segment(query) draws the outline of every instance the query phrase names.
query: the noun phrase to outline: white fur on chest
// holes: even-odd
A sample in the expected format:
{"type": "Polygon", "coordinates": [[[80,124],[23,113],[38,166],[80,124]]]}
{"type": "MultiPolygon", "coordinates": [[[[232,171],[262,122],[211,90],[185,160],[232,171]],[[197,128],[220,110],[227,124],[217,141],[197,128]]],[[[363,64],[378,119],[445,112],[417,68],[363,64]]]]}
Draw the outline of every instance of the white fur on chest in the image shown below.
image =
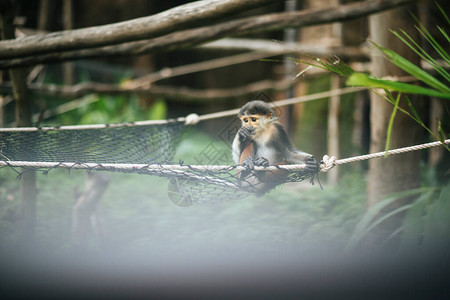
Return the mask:
{"type": "Polygon", "coordinates": [[[274,149],[269,147],[265,144],[263,145],[259,145],[255,156],[256,158],[260,157],[264,157],[265,158],[269,161],[269,164],[273,164],[276,163],[276,151],[274,151],[274,149]]]}
{"type": "Polygon", "coordinates": [[[276,150],[269,146],[269,143],[273,134],[275,129],[273,126],[269,125],[268,124],[269,128],[265,128],[265,130],[260,133],[256,133],[255,141],[258,146],[257,150],[255,154],[256,158],[261,157],[263,157],[270,161],[268,163],[272,164],[276,163],[276,150]]]}

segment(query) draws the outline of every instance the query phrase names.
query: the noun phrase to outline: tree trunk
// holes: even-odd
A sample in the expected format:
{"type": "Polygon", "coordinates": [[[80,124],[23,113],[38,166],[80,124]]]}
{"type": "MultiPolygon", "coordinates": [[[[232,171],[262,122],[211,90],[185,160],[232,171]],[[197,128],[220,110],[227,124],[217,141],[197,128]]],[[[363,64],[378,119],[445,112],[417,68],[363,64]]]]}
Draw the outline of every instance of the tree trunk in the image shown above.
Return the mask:
{"type": "MultiPolygon", "coordinates": [[[[390,194],[415,188],[419,186],[420,173],[419,167],[421,153],[417,151],[382,159],[372,159],[369,163],[369,177],[367,189],[367,206],[372,206],[390,194]]],[[[418,37],[413,27],[410,12],[415,10],[411,7],[405,7],[370,16],[370,34],[373,41],[395,51],[414,63],[419,64],[417,56],[389,31],[403,29],[414,38],[418,37]]],[[[388,124],[393,108],[391,104],[372,93],[370,118],[371,124],[371,139],[370,152],[384,151],[386,141],[388,124]]],[[[423,132],[421,127],[404,114],[398,112],[395,119],[391,137],[390,149],[416,144],[420,142],[423,132]]],[[[405,76],[404,72],[383,58],[380,53],[374,51],[372,58],[372,76],[405,76]]],[[[402,220],[402,216],[398,214],[394,217],[390,218],[379,227],[378,237],[383,240],[399,226],[402,220]]],[[[418,99],[412,99],[417,111],[423,110],[423,103],[418,99]]],[[[412,199],[402,198],[394,206],[399,207],[412,199]]],[[[407,107],[403,98],[400,105],[407,107]]],[[[390,207],[386,209],[391,210],[395,207],[390,207]]]]}

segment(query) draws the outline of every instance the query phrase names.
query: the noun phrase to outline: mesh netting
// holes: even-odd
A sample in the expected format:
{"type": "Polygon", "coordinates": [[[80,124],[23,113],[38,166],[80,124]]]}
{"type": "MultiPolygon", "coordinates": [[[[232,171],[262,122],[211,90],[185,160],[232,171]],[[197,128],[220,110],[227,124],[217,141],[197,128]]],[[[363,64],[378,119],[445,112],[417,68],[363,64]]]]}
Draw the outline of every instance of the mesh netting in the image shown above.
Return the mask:
{"type": "Polygon", "coordinates": [[[242,172],[248,171],[239,170],[234,167],[218,170],[192,170],[179,173],[179,176],[171,176],[168,193],[172,202],[179,206],[189,206],[195,204],[224,201],[243,198],[255,194],[259,196],[279,185],[288,182],[298,182],[309,178],[313,184],[313,179],[317,172],[313,172],[301,170],[293,171],[255,171],[249,172],[245,178],[241,177],[242,172]],[[263,179],[269,177],[271,179],[263,179]]]}
{"type": "Polygon", "coordinates": [[[106,163],[162,163],[171,161],[181,138],[181,132],[184,127],[184,123],[178,122],[170,122],[166,124],[160,124],[137,126],[130,125],[96,128],[66,130],[52,129],[42,129],[26,131],[10,131],[0,132],[0,158],[4,160],[19,161],[52,162],[106,163]]]}
{"type": "Polygon", "coordinates": [[[145,174],[169,178],[168,195],[172,202],[179,206],[188,206],[201,203],[214,202],[243,198],[253,194],[261,195],[278,185],[287,182],[296,182],[308,179],[312,180],[317,172],[305,170],[287,170],[274,167],[270,170],[248,171],[239,166],[191,166],[173,162],[173,158],[186,125],[182,122],[169,122],[164,124],[133,126],[129,125],[119,126],[106,126],[102,128],[93,128],[64,130],[58,129],[36,129],[25,131],[0,131],[0,166],[19,167],[24,167],[28,170],[40,170],[46,172],[54,168],[67,168],[145,174]]]}

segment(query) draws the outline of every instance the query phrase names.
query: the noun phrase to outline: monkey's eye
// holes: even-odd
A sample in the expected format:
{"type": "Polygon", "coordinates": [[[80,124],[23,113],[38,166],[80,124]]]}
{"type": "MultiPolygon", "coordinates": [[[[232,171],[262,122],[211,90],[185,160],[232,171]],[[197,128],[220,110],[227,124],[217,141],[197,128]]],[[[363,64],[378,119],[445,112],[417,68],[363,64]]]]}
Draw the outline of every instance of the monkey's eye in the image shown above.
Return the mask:
{"type": "Polygon", "coordinates": [[[256,122],[257,118],[253,117],[252,118],[252,122],[256,122]]]}
{"type": "Polygon", "coordinates": [[[248,123],[249,119],[248,121],[248,118],[245,118],[243,119],[245,123],[248,123]]]}

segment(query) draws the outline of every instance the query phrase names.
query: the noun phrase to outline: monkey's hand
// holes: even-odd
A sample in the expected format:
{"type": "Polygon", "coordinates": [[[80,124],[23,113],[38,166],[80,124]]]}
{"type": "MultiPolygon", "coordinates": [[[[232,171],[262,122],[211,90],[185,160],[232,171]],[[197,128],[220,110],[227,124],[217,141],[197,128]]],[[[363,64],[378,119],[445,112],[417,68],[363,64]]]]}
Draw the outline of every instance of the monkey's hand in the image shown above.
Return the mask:
{"type": "Polygon", "coordinates": [[[253,160],[255,166],[261,166],[265,167],[269,166],[269,162],[268,159],[267,159],[263,157],[258,157],[253,160]]]}
{"type": "Polygon", "coordinates": [[[239,140],[240,142],[245,144],[246,143],[250,140],[251,140],[251,136],[255,134],[255,127],[246,127],[244,126],[240,128],[238,132],[239,140]]]}
{"type": "Polygon", "coordinates": [[[253,170],[255,166],[254,161],[252,157],[250,157],[246,158],[242,163],[242,166],[246,168],[248,172],[253,170]]]}
{"type": "Polygon", "coordinates": [[[310,155],[312,156],[307,157],[305,161],[306,167],[306,171],[317,173],[319,169],[319,163],[315,160],[314,156],[310,155]]]}
{"type": "Polygon", "coordinates": [[[249,157],[245,159],[242,164],[248,171],[252,171],[253,170],[255,166],[261,166],[265,167],[269,166],[269,162],[266,158],[262,157],[255,158],[249,157]]]}

